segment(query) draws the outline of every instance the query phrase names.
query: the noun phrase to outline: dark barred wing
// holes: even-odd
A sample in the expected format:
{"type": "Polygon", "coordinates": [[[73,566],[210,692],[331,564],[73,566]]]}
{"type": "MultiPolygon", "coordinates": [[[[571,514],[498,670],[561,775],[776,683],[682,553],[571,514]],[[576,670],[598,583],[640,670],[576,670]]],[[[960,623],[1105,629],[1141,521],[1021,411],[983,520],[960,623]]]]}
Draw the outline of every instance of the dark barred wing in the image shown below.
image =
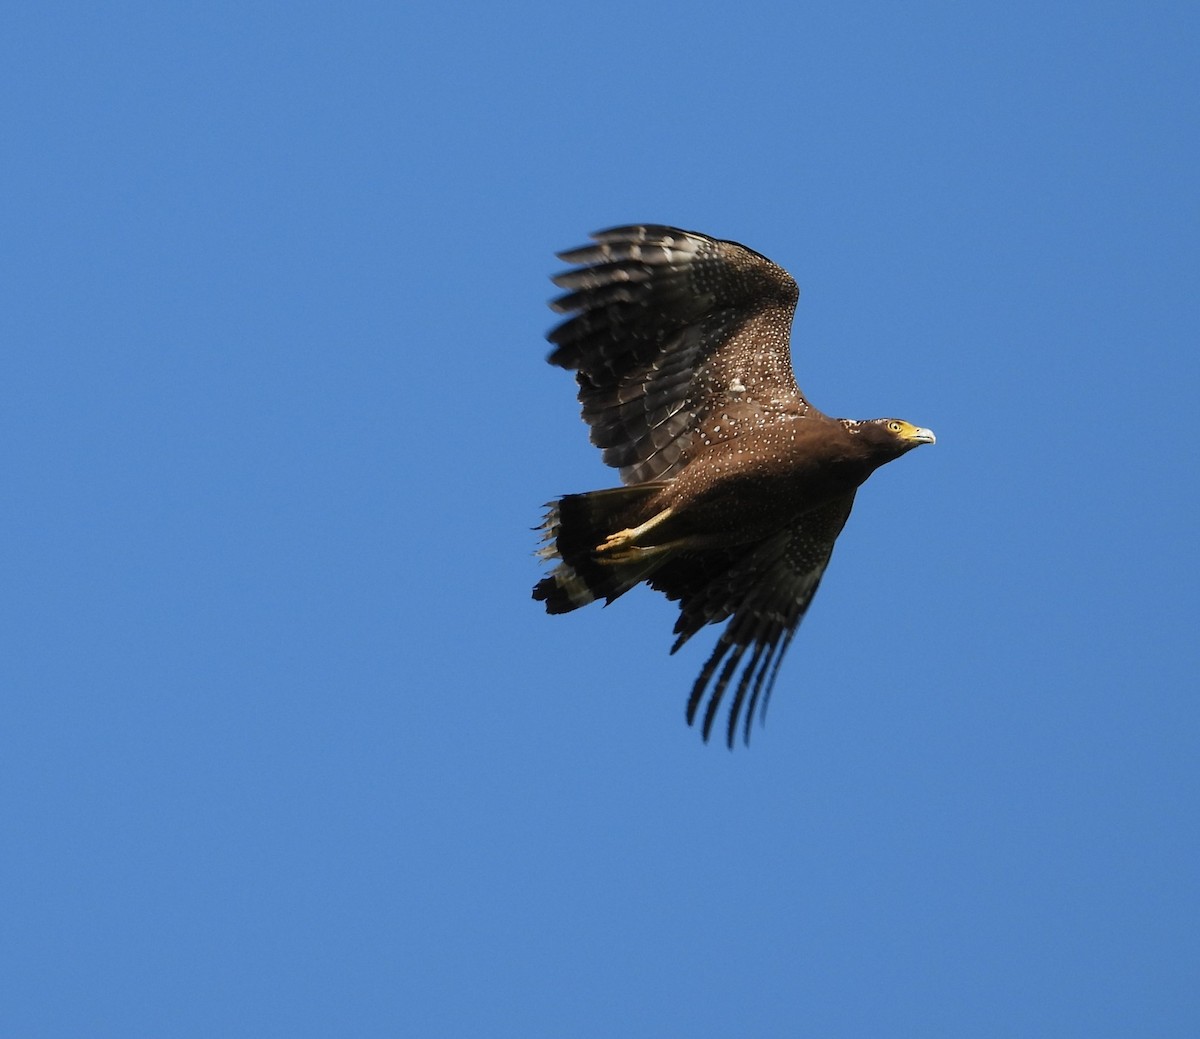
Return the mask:
{"type": "Polygon", "coordinates": [[[854,498],[853,493],[803,515],[788,529],[738,554],[732,549],[682,557],[663,566],[648,583],[681,604],[673,653],[704,625],[730,620],[694,685],[687,707],[687,722],[692,725],[707,692],[709,698],[701,723],[704,740],[708,739],[723,698],[742,662],[749,655],[735,687],[728,714],[727,743],[732,749],[740,716],[743,720],[743,739],[748,745],[752,719],[760,702],[763,719],[780,663],[818,587],[838,537],[850,513],[854,498]]]}
{"type": "Polygon", "coordinates": [[[793,412],[807,410],[792,373],[789,338],[799,289],[787,272],[756,252],[738,244],[662,225],[617,227],[591,235],[596,243],[558,254],[564,261],[578,265],[552,279],[567,292],[550,305],[561,313],[573,314],[549,333],[551,363],[576,372],[583,416],[591,428],[591,441],[603,449],[605,462],[620,469],[625,484],[670,477],[687,459],[695,431],[713,409],[734,407],[793,412]]]}

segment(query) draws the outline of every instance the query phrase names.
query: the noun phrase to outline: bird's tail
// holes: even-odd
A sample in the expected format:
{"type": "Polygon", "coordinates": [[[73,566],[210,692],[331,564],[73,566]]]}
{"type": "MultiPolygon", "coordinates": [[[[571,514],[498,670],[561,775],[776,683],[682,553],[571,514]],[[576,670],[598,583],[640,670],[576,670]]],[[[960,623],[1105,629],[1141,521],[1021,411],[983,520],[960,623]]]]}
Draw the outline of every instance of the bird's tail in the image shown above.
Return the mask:
{"type": "Polygon", "coordinates": [[[533,588],[533,599],[545,602],[547,612],[553,614],[570,612],[601,597],[609,603],[649,576],[670,556],[655,552],[626,552],[616,558],[598,553],[598,549],[610,535],[645,521],[648,501],[665,485],[661,481],[565,496],[550,504],[540,529],[545,543],[537,553],[541,559],[560,561],[553,571],[533,588]]]}

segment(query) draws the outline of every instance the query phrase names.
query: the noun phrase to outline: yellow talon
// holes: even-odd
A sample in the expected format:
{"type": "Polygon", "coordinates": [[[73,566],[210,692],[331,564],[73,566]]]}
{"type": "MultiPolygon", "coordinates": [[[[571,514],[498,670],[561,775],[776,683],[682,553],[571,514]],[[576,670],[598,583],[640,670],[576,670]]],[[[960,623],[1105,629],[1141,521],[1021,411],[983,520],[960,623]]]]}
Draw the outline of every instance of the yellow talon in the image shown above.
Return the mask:
{"type": "Polygon", "coordinates": [[[607,542],[597,549],[597,562],[609,565],[617,565],[645,559],[670,551],[676,547],[675,543],[642,547],[631,544],[622,545],[618,543],[610,546],[607,542]],[[598,555],[602,550],[604,555],[598,555]]]}
{"type": "Polygon", "coordinates": [[[633,541],[638,531],[628,528],[610,535],[606,538],[604,542],[597,547],[596,552],[611,552],[623,546],[628,545],[633,541]]]}
{"type": "Polygon", "coordinates": [[[639,546],[635,544],[636,539],[650,530],[662,523],[672,515],[672,510],[667,508],[657,514],[644,523],[634,528],[627,528],[610,535],[595,549],[596,553],[612,553],[620,548],[629,550],[621,554],[626,558],[631,558],[633,554],[649,550],[655,546],[639,546]]]}

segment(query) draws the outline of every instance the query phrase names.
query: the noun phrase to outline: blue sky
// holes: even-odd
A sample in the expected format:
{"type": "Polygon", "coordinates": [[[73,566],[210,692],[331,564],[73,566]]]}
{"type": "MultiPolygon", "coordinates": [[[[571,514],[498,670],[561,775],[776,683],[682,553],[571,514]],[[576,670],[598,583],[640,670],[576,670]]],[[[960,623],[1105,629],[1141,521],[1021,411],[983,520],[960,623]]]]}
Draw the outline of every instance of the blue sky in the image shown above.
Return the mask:
{"type": "Polygon", "coordinates": [[[1197,358],[1199,17],[1187,3],[1020,4],[812,5],[27,4],[10,16],[0,47],[3,110],[0,431],[2,624],[0,1032],[24,1036],[1176,1036],[1200,1029],[1197,869],[1197,358]],[[684,699],[712,636],[668,657],[673,606],[648,592],[554,619],[529,600],[541,504],[557,494],[613,484],[579,421],[571,378],[543,363],[554,255],[601,226],[667,222],[742,241],[787,267],[801,284],[795,367],[810,399],[835,416],[898,415],[936,430],[940,442],[885,468],[865,487],[749,751],[704,745],[683,722],[684,699]]]}

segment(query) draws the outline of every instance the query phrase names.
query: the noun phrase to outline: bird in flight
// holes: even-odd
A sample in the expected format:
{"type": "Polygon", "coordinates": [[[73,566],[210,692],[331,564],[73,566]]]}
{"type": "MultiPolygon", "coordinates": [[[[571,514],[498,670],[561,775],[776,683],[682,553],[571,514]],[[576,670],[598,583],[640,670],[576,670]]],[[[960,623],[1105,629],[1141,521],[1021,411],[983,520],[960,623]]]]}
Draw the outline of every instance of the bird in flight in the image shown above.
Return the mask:
{"type": "Polygon", "coordinates": [[[566,318],[549,333],[551,364],[575,372],[584,419],[606,463],[618,469],[623,486],[564,496],[547,506],[538,556],[557,565],[532,591],[550,614],[569,612],[601,598],[608,604],[642,581],[680,605],[672,654],[705,625],[728,622],[692,688],[685,716],[708,740],[725,694],[732,687],[725,737],[731,748],[740,729],[747,744],[756,708],[764,715],[780,663],[814,595],[861,484],[882,465],[935,438],[932,431],[895,418],[852,420],[827,417],[803,397],[792,372],[789,332],[800,291],[788,272],[744,245],[666,226],[637,224],[596,232],[591,244],[558,254],[571,268],[552,279],[565,292],[550,305],[566,318]]]}

